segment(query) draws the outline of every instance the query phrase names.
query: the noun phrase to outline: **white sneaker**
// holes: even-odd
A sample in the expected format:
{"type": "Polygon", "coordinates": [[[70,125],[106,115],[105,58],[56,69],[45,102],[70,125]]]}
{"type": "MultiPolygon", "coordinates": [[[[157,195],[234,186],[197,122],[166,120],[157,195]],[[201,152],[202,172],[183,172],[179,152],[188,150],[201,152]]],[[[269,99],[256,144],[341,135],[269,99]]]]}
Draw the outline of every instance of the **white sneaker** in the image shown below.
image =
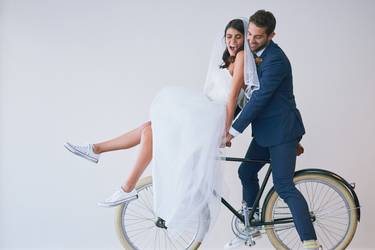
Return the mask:
{"type": "Polygon", "coordinates": [[[246,246],[246,240],[241,238],[236,237],[234,238],[226,244],[224,245],[224,249],[232,249],[243,246],[246,246]]]}
{"type": "Polygon", "coordinates": [[[319,241],[313,240],[306,240],[308,241],[303,241],[303,245],[304,249],[315,250],[321,250],[322,248],[322,246],[317,242],[319,241]]]}
{"type": "Polygon", "coordinates": [[[82,146],[74,145],[68,142],[66,142],[63,146],[71,152],[86,159],[91,161],[95,163],[98,163],[100,155],[101,154],[98,154],[94,153],[93,149],[93,145],[91,144],[86,145],[82,146]]]}
{"type": "Polygon", "coordinates": [[[121,188],[118,190],[104,201],[97,204],[100,206],[107,207],[111,207],[116,206],[125,202],[138,198],[138,194],[136,190],[134,189],[130,192],[126,192],[121,188]]]}

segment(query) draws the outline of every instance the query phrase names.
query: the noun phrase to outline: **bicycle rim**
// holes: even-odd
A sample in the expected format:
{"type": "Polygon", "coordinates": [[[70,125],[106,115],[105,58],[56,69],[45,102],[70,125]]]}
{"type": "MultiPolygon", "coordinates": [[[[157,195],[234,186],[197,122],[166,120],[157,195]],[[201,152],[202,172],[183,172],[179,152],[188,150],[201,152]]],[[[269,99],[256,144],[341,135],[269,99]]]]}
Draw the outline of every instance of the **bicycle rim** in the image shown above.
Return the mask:
{"type": "MultiPolygon", "coordinates": [[[[318,240],[324,249],[344,249],[351,241],[356,229],[357,224],[355,204],[349,191],[341,184],[337,180],[321,175],[308,174],[306,175],[295,177],[296,188],[302,193],[309,207],[310,212],[315,216],[314,226],[318,240]]],[[[283,224],[275,225],[267,229],[268,236],[275,247],[286,249],[304,249],[293,222],[288,224],[283,224]]],[[[265,221],[273,221],[281,218],[292,217],[291,213],[286,203],[274,192],[270,199],[265,212],[265,221]]]]}

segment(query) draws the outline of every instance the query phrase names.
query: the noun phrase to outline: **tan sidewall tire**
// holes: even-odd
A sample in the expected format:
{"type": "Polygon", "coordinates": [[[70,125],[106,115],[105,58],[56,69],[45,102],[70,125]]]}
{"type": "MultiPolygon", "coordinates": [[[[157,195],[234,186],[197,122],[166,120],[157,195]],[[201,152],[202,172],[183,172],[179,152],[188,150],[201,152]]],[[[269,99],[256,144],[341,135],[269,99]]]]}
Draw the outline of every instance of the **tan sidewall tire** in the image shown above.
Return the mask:
{"type": "MultiPolygon", "coordinates": [[[[115,214],[115,226],[117,234],[122,246],[127,250],[134,250],[129,243],[125,237],[125,232],[123,231],[122,220],[122,215],[124,207],[124,204],[117,206],[115,214]]],[[[153,177],[150,176],[140,179],[136,185],[135,189],[139,189],[147,185],[153,184],[152,183],[152,178],[153,177]]],[[[192,250],[196,250],[200,247],[200,243],[196,242],[195,244],[194,242],[190,248],[192,250]]]]}
{"type": "MultiPolygon", "coordinates": [[[[345,238],[341,243],[336,249],[344,249],[348,246],[352,239],[355,233],[357,226],[358,221],[357,220],[357,212],[355,203],[351,194],[345,186],[344,186],[338,181],[334,178],[318,174],[305,174],[295,177],[294,178],[294,182],[298,182],[304,180],[312,180],[310,179],[320,180],[330,184],[336,187],[342,194],[348,203],[351,210],[350,218],[351,220],[351,224],[347,234],[345,238]]],[[[273,192],[266,207],[265,212],[265,221],[267,222],[272,221],[272,209],[277,198],[278,198],[278,194],[275,192],[273,192]]],[[[279,241],[274,232],[271,228],[265,230],[268,237],[273,246],[277,249],[286,249],[283,244],[279,241]]]]}

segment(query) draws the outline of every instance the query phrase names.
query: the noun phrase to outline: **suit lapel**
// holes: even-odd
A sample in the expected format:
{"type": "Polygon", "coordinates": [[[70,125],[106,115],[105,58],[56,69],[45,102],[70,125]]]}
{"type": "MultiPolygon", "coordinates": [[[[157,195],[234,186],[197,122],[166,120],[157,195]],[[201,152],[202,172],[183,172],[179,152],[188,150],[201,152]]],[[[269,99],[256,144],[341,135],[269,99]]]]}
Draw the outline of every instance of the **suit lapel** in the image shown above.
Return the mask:
{"type": "Polygon", "coordinates": [[[264,59],[267,55],[268,53],[272,48],[273,47],[277,45],[271,40],[263,52],[260,57],[264,60],[264,59]]]}
{"type": "Polygon", "coordinates": [[[271,40],[263,52],[260,57],[262,58],[262,62],[258,65],[257,66],[257,73],[259,78],[261,78],[262,69],[264,64],[265,58],[266,58],[268,53],[272,48],[273,47],[277,45],[271,40]]]}

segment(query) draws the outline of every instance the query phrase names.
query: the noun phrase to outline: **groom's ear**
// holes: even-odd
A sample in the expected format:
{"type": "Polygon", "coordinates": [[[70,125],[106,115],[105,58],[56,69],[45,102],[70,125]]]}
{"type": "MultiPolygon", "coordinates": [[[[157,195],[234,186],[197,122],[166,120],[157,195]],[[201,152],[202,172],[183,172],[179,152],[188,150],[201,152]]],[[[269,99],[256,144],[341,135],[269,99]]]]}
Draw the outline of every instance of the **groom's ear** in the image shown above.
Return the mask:
{"type": "Polygon", "coordinates": [[[271,41],[275,35],[277,33],[273,32],[268,36],[267,40],[268,38],[268,41],[271,41]]]}

